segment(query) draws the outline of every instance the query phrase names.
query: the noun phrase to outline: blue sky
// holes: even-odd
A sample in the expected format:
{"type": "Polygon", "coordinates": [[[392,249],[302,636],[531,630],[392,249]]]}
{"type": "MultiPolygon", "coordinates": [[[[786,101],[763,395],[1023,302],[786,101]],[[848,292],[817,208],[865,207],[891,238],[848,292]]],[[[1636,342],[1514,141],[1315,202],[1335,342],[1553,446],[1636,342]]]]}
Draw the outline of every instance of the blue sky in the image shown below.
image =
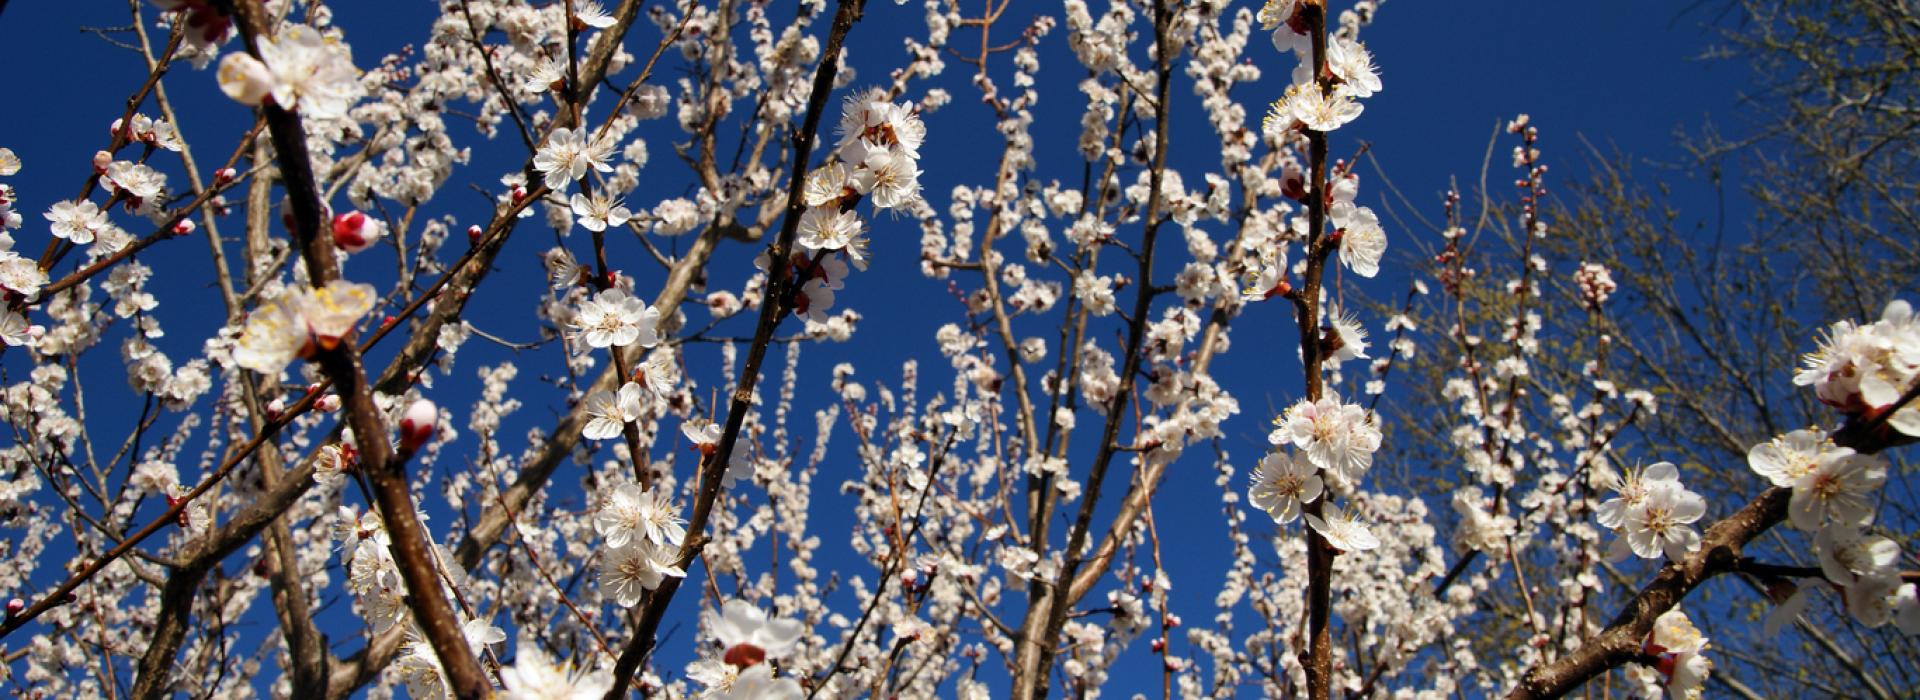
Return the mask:
{"type": "MultiPolygon", "coordinates": [[[[1335,134],[1332,152],[1346,155],[1364,140],[1395,185],[1432,219],[1451,177],[1471,187],[1496,126],[1520,112],[1531,113],[1556,185],[1579,177],[1590,157],[1578,137],[1652,163],[1683,163],[1673,130],[1710,120],[1738,130],[1738,97],[1750,77],[1744,64],[1695,59],[1712,47],[1714,18],[1657,1],[1445,3],[1389,1],[1364,35],[1386,84],[1359,121],[1335,134]]],[[[0,145],[16,150],[26,169],[14,179],[28,222],[16,236],[25,251],[45,245],[46,225],[37,212],[74,193],[127,95],[145,75],[138,58],[79,30],[126,25],[128,12],[120,3],[14,2],[0,16],[0,64],[8,65],[16,107],[0,111],[0,145]]],[[[922,358],[926,391],[949,383],[931,336],[935,327],[964,320],[941,282],[918,275],[918,230],[882,219],[874,230],[877,265],[854,278],[840,300],[866,317],[853,343],[802,350],[802,389],[821,396],[826,368],[839,361],[855,362],[867,382],[895,383],[902,360],[922,358]]],[[[1216,378],[1239,397],[1244,412],[1228,425],[1225,445],[1243,466],[1263,447],[1268,408],[1292,401],[1299,383],[1291,321],[1275,306],[1255,309],[1235,325],[1235,349],[1216,364],[1216,378]]],[[[1176,611],[1195,623],[1208,619],[1227,548],[1205,449],[1195,449],[1157,500],[1161,522],[1181,522],[1188,541],[1168,551],[1170,570],[1195,572],[1176,580],[1176,611]]],[[[942,211],[954,183],[980,184],[992,177],[995,136],[966,79],[969,67],[955,62],[937,83],[954,94],[954,105],[928,117],[924,189],[942,211]]],[[[142,258],[161,272],[154,279],[169,337],[160,345],[180,363],[217,325],[217,298],[201,238],[159,246],[142,258]]],[[[1085,74],[1064,47],[1064,29],[1044,42],[1035,138],[1041,167],[1035,178],[1077,183],[1079,95],[1073,86],[1085,74]]],[[[501,269],[472,308],[486,310],[472,321],[489,333],[520,341],[538,336],[531,300],[550,235],[531,218],[501,258],[501,269]]],[[[166,82],[203,168],[226,157],[248,115],[217,93],[212,73],[178,65],[166,82]]],[[[349,1],[333,5],[360,67],[424,36],[437,4],[425,0],[349,1]]],[[[469,181],[490,189],[525,156],[513,138],[491,141],[456,123],[451,134],[478,154],[427,210],[479,224],[489,212],[467,188],[469,181]]],[[[873,83],[902,58],[897,38],[924,34],[919,8],[875,0],[849,39],[859,87],[873,83]]],[[[552,349],[519,355],[528,405],[508,420],[506,435],[551,424],[549,409],[563,410],[559,394],[535,380],[559,369],[552,349]]],[[[852,439],[842,430],[815,493],[815,524],[828,534],[845,508],[834,488],[852,473],[846,453],[852,439]]],[[[470,405],[472,372],[509,356],[477,339],[462,352],[460,366],[433,394],[444,406],[470,405]]],[[[1174,126],[1170,154],[1193,175],[1214,161],[1214,137],[1195,113],[1174,126]]],[[[1238,92],[1256,115],[1281,91],[1292,61],[1258,39],[1250,51],[1267,75],[1238,92]]],[[[676,191],[687,178],[666,144],[681,136],[669,118],[644,129],[654,157],[641,179],[676,191]]],[[[124,390],[124,372],[112,347],[102,347],[82,363],[82,379],[98,396],[124,390]]],[[[1684,224],[1713,214],[1712,191],[1683,171],[1667,171],[1684,224]]],[[[715,288],[737,289],[751,271],[749,249],[731,244],[713,267],[715,288]]],[[[1431,231],[1389,228],[1389,260],[1404,266],[1416,245],[1436,242],[1431,231]]],[[[117,440],[138,416],[94,401],[93,428],[117,440]]],[[[616,267],[625,259],[647,289],[659,285],[658,268],[641,264],[639,246],[622,239],[612,247],[616,267]]],[[[871,577],[871,569],[846,557],[843,543],[828,535],[825,568],[871,577]]],[[[1513,178],[1507,162],[1512,140],[1496,143],[1489,181],[1497,187],[1513,178]]],[[[323,624],[338,643],[359,625],[341,603],[323,624]]],[[[1373,296],[1399,296],[1406,277],[1390,273],[1361,287],[1373,296]]],[[[1384,195],[1377,172],[1365,166],[1362,203],[1379,206],[1384,195]]],[[[683,658],[691,650],[690,625],[665,645],[663,659],[683,658]]],[[[644,54],[659,34],[643,22],[629,38],[629,50],[644,54]]],[[[1013,23],[1058,6],[1024,0],[1008,13],[1013,23]]],[[[24,354],[9,353],[3,362],[10,378],[27,370],[24,354]]],[[[458,444],[441,466],[457,465],[470,443],[458,444]]],[[[36,581],[52,584],[58,566],[46,565],[36,581]]],[[[1006,85],[1012,67],[1003,59],[993,69],[1006,85]]],[[[1173,94],[1191,101],[1190,84],[1181,78],[1173,94]]],[[[255,623],[272,625],[261,600],[255,623]]],[[[775,349],[768,359],[775,372],[785,353],[775,349]]],[[[1116,501],[1123,486],[1111,483],[1106,502],[1116,501]]],[[[1171,263],[1155,272],[1163,280],[1178,271],[1171,263]]],[[[564,471],[555,481],[572,489],[573,474],[564,471]]],[[[1429,496],[1430,506],[1445,514],[1444,500],[1429,496]]],[[[738,335],[751,331],[750,321],[736,321],[738,335]]],[[[663,74],[678,74],[670,54],[663,74]]],[[[583,253],[584,237],[569,241],[583,253]]]]}

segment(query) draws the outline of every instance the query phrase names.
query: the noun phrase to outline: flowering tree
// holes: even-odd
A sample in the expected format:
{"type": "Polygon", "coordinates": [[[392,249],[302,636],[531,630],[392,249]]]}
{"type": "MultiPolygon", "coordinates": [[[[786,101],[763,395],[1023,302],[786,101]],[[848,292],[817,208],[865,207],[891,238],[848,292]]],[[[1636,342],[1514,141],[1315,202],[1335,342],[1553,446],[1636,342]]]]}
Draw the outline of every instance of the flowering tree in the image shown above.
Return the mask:
{"type": "Polygon", "coordinates": [[[0,156],[4,238],[5,487],[0,668],[17,693],[34,697],[214,695],[480,697],[1042,697],[1157,688],[1163,696],[1556,697],[1590,682],[1645,695],[1699,696],[1714,673],[1719,624],[1681,604],[1716,575],[1755,581],[1771,631],[1829,597],[1862,627],[1920,632],[1920,601],[1903,553],[1911,505],[1890,455],[1920,435],[1920,319],[1900,300],[1869,319],[1839,320],[1769,392],[1806,391],[1813,427],[1726,438],[1749,469],[1737,479],[1666,451],[1644,428],[1684,387],[1613,367],[1640,327],[1609,314],[1627,270],[1563,257],[1539,131],[1524,115],[1507,124],[1519,197],[1468,218],[1460,194],[1448,194],[1431,255],[1396,263],[1342,131],[1385,86],[1362,37],[1379,3],[1065,2],[1021,24],[1010,0],[974,11],[936,0],[882,81],[853,71],[850,47],[879,46],[864,3],[446,0],[418,47],[368,62],[321,3],[163,0],[130,6],[145,70],[101,150],[74,158],[79,197],[48,195],[67,166],[0,156]],[[873,269],[912,267],[883,242],[919,229],[918,269],[952,317],[930,345],[946,361],[875,377],[842,360],[811,382],[800,366],[803,348],[865,341],[856,309],[895,294],[873,269]],[[1190,534],[1153,514],[1169,476],[1213,474],[1231,552],[1206,573],[1168,565],[1190,534]],[[212,284],[193,304],[222,309],[200,338],[165,333],[161,301],[196,295],[174,255],[203,237],[212,284]],[[1210,369],[1248,326],[1285,329],[1285,348],[1260,347],[1267,386],[1224,387],[1210,369]],[[1291,392],[1255,455],[1230,454],[1238,392],[1291,392]],[[1055,98],[1080,110],[1079,163],[1042,163],[1033,128],[1055,98]],[[937,193],[922,153],[938,140],[990,143],[937,193]],[[1080,95],[1043,95],[1036,87],[1043,49],[1064,33],[1080,95]],[[994,117],[991,129],[944,133],[936,117],[964,91],[994,117]],[[543,335],[521,344],[486,333],[493,310],[531,311],[543,335]],[[247,115],[240,130],[190,144],[181,124],[203,112],[247,115]],[[1184,623],[1174,583],[1215,585],[1209,623],[1184,623]],[[190,80],[231,98],[176,110],[166,90],[190,80]],[[1749,545],[1782,532],[1807,556],[1763,561],[1749,545]],[[1219,160],[1174,155],[1175,132],[1219,148],[1219,160]],[[1254,85],[1278,96],[1257,125],[1245,104],[1254,85]],[[107,366],[130,390],[82,387],[107,366]],[[1377,467],[1426,456],[1417,479],[1377,467]],[[665,141],[686,172],[649,160],[665,141]],[[485,198],[450,203],[471,182],[485,198]]]}

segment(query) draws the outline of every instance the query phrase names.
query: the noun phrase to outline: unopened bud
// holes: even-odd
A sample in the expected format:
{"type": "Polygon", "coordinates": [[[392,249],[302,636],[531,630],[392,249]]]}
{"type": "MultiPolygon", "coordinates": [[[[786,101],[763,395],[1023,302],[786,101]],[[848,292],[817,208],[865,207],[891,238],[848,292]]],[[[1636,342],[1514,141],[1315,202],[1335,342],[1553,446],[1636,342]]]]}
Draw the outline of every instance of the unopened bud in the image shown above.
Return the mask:
{"type": "Polygon", "coordinates": [[[104,174],[113,161],[113,157],[111,153],[104,150],[96,152],[92,159],[92,163],[97,174],[104,174]]]}
{"type": "Polygon", "coordinates": [[[21,598],[11,598],[6,605],[6,612],[9,617],[21,614],[26,609],[26,604],[21,598]]]}
{"type": "Polygon", "coordinates": [[[479,246],[484,229],[478,225],[470,225],[467,231],[467,234],[471,245],[479,246]]]}
{"type": "Polygon", "coordinates": [[[172,227],[172,233],[177,236],[184,236],[193,232],[196,228],[196,224],[190,219],[182,219],[172,227]]]}
{"type": "Polygon", "coordinates": [[[215,174],[215,180],[217,185],[223,185],[228,184],[237,179],[238,173],[236,169],[229,167],[218,170],[215,174]]]}
{"type": "Polygon", "coordinates": [[[336,245],[347,253],[357,253],[367,248],[384,236],[386,226],[379,219],[371,218],[361,211],[354,211],[334,216],[332,220],[332,229],[336,245]]]}
{"type": "Polygon", "coordinates": [[[337,394],[328,394],[318,398],[314,404],[314,409],[326,413],[330,413],[339,410],[342,404],[341,397],[337,394]]]}
{"type": "Polygon", "coordinates": [[[438,415],[437,407],[430,400],[420,399],[409,406],[401,420],[399,428],[401,449],[408,452],[416,451],[427,443],[435,434],[438,415]]]}

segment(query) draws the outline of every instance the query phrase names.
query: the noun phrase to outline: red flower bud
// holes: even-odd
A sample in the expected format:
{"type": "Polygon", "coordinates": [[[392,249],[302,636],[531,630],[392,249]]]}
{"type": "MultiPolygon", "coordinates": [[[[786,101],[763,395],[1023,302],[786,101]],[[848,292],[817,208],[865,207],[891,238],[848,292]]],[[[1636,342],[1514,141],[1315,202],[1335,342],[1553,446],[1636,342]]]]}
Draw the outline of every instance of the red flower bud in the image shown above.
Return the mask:
{"type": "Polygon", "coordinates": [[[438,415],[437,408],[433,402],[421,398],[410,405],[401,419],[399,428],[401,448],[408,452],[416,451],[427,443],[435,434],[438,415]]]}
{"type": "Polygon", "coordinates": [[[360,210],[333,216],[332,229],[336,245],[348,253],[357,253],[369,247],[384,235],[384,223],[377,219],[370,218],[360,210]]]}

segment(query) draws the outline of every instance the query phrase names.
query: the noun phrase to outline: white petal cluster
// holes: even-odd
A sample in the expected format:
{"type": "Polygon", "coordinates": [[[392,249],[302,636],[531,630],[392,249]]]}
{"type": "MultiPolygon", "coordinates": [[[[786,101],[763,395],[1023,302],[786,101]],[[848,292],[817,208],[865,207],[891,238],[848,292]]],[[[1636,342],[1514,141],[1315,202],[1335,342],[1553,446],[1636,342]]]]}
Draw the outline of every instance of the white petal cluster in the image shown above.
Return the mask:
{"type": "Polygon", "coordinates": [[[704,659],[694,662],[687,674],[708,684],[706,697],[746,700],[795,700],[804,697],[802,688],[796,679],[777,677],[772,662],[794,654],[807,630],[806,625],[796,620],[770,617],[767,612],[752,604],[737,598],[725,602],[718,614],[710,612],[705,615],[705,624],[718,643],[721,653],[719,663],[704,659]]]}
{"type": "Polygon", "coordinates": [[[594,519],[594,529],[602,536],[609,547],[623,548],[637,541],[656,546],[679,547],[685,536],[685,521],[680,518],[672,503],[671,494],[659,489],[650,490],[637,484],[625,483],[616,487],[604,497],[594,519]]]}
{"type": "Polygon", "coordinates": [[[1357,484],[1371,466],[1374,454],[1381,446],[1382,436],[1373,415],[1360,405],[1344,403],[1336,396],[1330,394],[1317,401],[1302,400],[1287,409],[1275,422],[1276,427],[1269,435],[1269,442],[1277,446],[1291,445],[1300,451],[1312,465],[1336,474],[1348,484],[1357,484]]]}
{"type": "MultiPolygon", "coordinates": [[[[919,150],[927,131],[913,103],[894,103],[884,88],[873,88],[847,97],[837,130],[840,137],[834,152],[835,159],[806,175],[800,197],[807,208],[796,223],[796,241],[802,249],[795,252],[790,269],[793,313],[821,325],[834,320],[826,313],[834,307],[834,292],[843,288],[848,265],[864,271],[870,259],[866,222],[854,211],[861,200],[870,200],[876,211],[924,208],[920,192],[919,150]]],[[[756,263],[763,269],[769,268],[764,257],[756,263]]]]}
{"type": "MultiPolygon", "coordinates": [[[[1900,574],[1900,546],[1896,541],[1870,530],[1889,470],[1888,460],[1878,455],[1860,455],[1850,448],[1836,446],[1823,432],[1803,428],[1754,446],[1748,453],[1749,467],[1777,487],[1793,489],[1788,506],[1788,522],[1797,529],[1815,532],[1812,542],[1823,578],[1843,592],[1848,613],[1867,626],[1877,627],[1894,620],[1906,634],[1920,634],[1920,604],[1914,585],[1904,583],[1900,574]]],[[[1768,618],[1770,630],[1799,615],[1807,602],[1804,588],[1768,618]]]]}
{"type": "Polygon", "coordinates": [[[1653,629],[1643,644],[1642,653],[1657,658],[1658,664],[1654,669],[1664,684],[1666,697],[1676,700],[1696,700],[1703,697],[1704,685],[1714,665],[1703,655],[1708,646],[1708,640],[1681,610],[1675,608],[1664,613],[1655,620],[1653,629]]]}
{"type": "Polygon", "coordinates": [[[1705,514],[1706,506],[1704,498],[1684,487],[1679,480],[1678,469],[1670,463],[1661,462],[1637,471],[1631,471],[1615,478],[1614,489],[1619,495],[1600,504],[1595,510],[1596,518],[1602,525],[1620,532],[1623,538],[1614,541],[1613,558],[1624,558],[1628,550],[1641,558],[1659,558],[1663,554],[1676,561],[1699,549],[1701,543],[1700,534],[1691,526],[1705,514]]]}
{"type": "Polygon", "coordinates": [[[231,53],[221,61],[218,73],[219,86],[230,97],[250,107],[270,98],[279,107],[316,118],[337,118],[345,116],[349,107],[363,95],[363,90],[347,44],[327,37],[311,27],[297,24],[287,27],[271,39],[261,39],[258,46],[259,58],[243,53],[231,53]]]}
{"type": "Polygon", "coordinates": [[[589,168],[603,173],[613,172],[614,168],[609,160],[613,146],[598,135],[590,136],[585,129],[562,128],[555,128],[546,141],[536,152],[533,163],[535,169],[543,174],[544,184],[551,190],[562,191],[572,183],[586,177],[589,168]]]}
{"type": "MultiPolygon", "coordinates": [[[[621,483],[603,495],[593,516],[593,528],[610,551],[604,554],[599,579],[602,593],[624,608],[637,604],[646,591],[657,587],[668,577],[685,577],[685,572],[678,564],[680,549],[686,535],[685,524],[673,502],[671,493],[663,489],[649,489],[633,483],[621,483]]],[[[638,391],[637,385],[630,383],[621,391],[638,391]]]]}
{"type": "Polygon", "coordinates": [[[624,290],[616,288],[603,291],[582,304],[572,323],[576,337],[584,347],[596,349],[609,347],[622,348],[636,343],[649,348],[658,344],[660,339],[657,330],[661,315],[660,310],[647,305],[624,290]]]}
{"type": "Polygon", "coordinates": [[[1300,516],[1302,506],[1317,499],[1323,491],[1323,481],[1317,474],[1317,468],[1310,461],[1283,450],[1270,452],[1262,459],[1253,473],[1249,499],[1254,506],[1268,513],[1278,524],[1290,523],[1300,516]]]}
{"type": "Polygon", "coordinates": [[[514,665],[500,668],[499,675],[503,685],[503,695],[506,700],[589,700],[602,697],[611,687],[613,679],[610,671],[603,669],[576,669],[551,657],[531,638],[523,636],[517,644],[514,665]]]}
{"type": "Polygon", "coordinates": [[[61,201],[54,204],[44,216],[51,224],[51,232],[55,237],[68,240],[76,245],[83,245],[93,242],[97,232],[110,224],[105,213],[91,201],[61,201]]]}
{"type": "Polygon", "coordinates": [[[626,424],[638,421],[643,417],[645,396],[640,385],[634,382],[627,382],[616,392],[602,390],[589,395],[586,401],[585,410],[590,419],[582,429],[583,437],[593,440],[605,440],[620,437],[626,424]]]}
{"type": "Polygon", "coordinates": [[[296,357],[309,357],[314,351],[333,348],[374,305],[378,295],[371,285],[335,280],[320,288],[287,289],[263,303],[248,316],[233,349],[233,360],[238,366],[265,374],[276,374],[296,357]]]}
{"type": "Polygon", "coordinates": [[[1331,547],[1340,552],[1353,552],[1370,550],[1379,547],[1380,541],[1365,525],[1336,505],[1327,505],[1323,518],[1309,514],[1305,516],[1310,527],[1324,538],[1331,547]]]}
{"type": "Polygon", "coordinates": [[[684,578],[686,573],[678,564],[679,548],[657,545],[646,539],[634,539],[627,546],[612,549],[602,555],[599,582],[602,595],[624,608],[630,608],[637,604],[647,591],[658,587],[667,577],[684,578]]]}
{"type": "MultiPolygon", "coordinates": [[[[1879,321],[1864,325],[1849,321],[1836,322],[1828,330],[1828,337],[1817,350],[1803,357],[1803,367],[1794,378],[1795,385],[1812,386],[1821,401],[1851,416],[1875,417],[1892,407],[1905,392],[1912,390],[1920,373],[1920,322],[1909,303],[1903,300],[1895,300],[1886,306],[1879,321]]],[[[1911,401],[1886,418],[1886,424],[1908,437],[1920,437],[1920,401],[1911,401]]]]}
{"type": "Polygon", "coordinates": [[[570,208],[581,226],[592,232],[603,232],[610,228],[623,226],[634,217],[632,212],[620,203],[619,198],[610,198],[601,193],[596,193],[590,197],[576,192],[570,199],[570,208]]]}

